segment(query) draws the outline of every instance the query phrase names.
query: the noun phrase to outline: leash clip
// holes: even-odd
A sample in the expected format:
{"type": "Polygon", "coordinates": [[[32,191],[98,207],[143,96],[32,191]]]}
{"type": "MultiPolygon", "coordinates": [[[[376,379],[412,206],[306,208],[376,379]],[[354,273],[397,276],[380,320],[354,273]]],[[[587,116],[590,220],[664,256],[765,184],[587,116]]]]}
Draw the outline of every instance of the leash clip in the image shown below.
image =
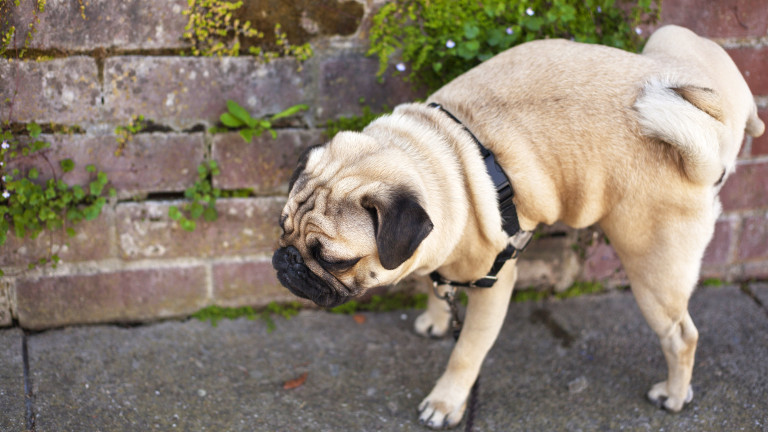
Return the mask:
{"type": "Polygon", "coordinates": [[[451,321],[450,325],[454,340],[458,340],[463,325],[459,315],[458,306],[456,298],[457,291],[457,287],[451,284],[444,284],[449,288],[442,296],[437,288],[440,284],[436,281],[433,281],[433,291],[436,297],[447,302],[451,313],[451,321]]]}

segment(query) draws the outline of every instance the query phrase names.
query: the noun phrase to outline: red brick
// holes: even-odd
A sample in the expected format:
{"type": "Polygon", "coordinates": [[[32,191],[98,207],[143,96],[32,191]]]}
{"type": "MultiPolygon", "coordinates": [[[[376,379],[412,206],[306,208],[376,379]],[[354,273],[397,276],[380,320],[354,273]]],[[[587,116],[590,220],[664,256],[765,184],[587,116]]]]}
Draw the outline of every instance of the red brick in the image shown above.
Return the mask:
{"type": "Polygon", "coordinates": [[[214,178],[215,186],[224,189],[234,189],[249,188],[260,194],[287,193],[287,183],[295,167],[302,150],[311,145],[323,143],[326,139],[321,130],[279,130],[276,140],[266,133],[249,143],[245,142],[238,133],[216,134],[213,139],[213,159],[219,163],[222,174],[214,178]]]}
{"type": "Polygon", "coordinates": [[[768,280],[768,260],[764,260],[764,261],[745,263],[744,266],[742,278],[745,280],[768,280]]]}
{"type": "Polygon", "coordinates": [[[766,4],[764,0],[677,0],[663,2],[660,24],[675,24],[689,28],[702,36],[723,38],[728,37],[760,37],[765,35],[768,28],[768,21],[765,17],[766,4]]]}
{"type": "Polygon", "coordinates": [[[756,209],[768,206],[768,162],[761,162],[757,163],[739,163],[735,173],[728,178],[720,194],[724,209],[727,211],[756,209]]]}
{"type": "MultiPolygon", "coordinates": [[[[35,24],[37,31],[29,44],[29,48],[83,51],[100,48],[119,49],[137,49],[178,48],[186,46],[181,36],[188,19],[181,12],[187,8],[187,0],[177,0],[153,2],[150,8],[146,2],[138,0],[93,0],[86,2],[47,2],[44,12],[33,13],[37,1],[23,0],[19,7],[12,7],[8,23],[19,29],[26,29],[29,24],[40,18],[35,24]],[[80,5],[85,5],[81,12],[80,5]]],[[[16,47],[24,47],[25,36],[16,38],[16,47]]],[[[4,18],[0,24],[6,23],[4,18]]]]}
{"type": "Polygon", "coordinates": [[[77,56],[46,61],[22,61],[0,58],[0,120],[15,122],[28,122],[35,121],[42,124],[49,122],[74,125],[84,125],[98,123],[100,115],[101,86],[99,82],[96,62],[93,58],[77,56]]]}
{"type": "Polygon", "coordinates": [[[41,157],[23,158],[10,165],[25,170],[33,166],[40,172],[40,180],[44,181],[54,176],[72,185],[77,184],[85,186],[96,176],[84,170],[87,165],[92,164],[106,173],[109,179],[109,187],[115,187],[119,197],[130,197],[151,192],[167,192],[182,191],[193,185],[197,178],[197,166],[204,160],[205,146],[203,134],[168,134],[152,133],[135,135],[123,144],[123,150],[120,156],[115,156],[119,146],[115,135],[41,135],[40,139],[50,143],[51,147],[43,152],[48,161],[41,157]],[[67,173],[61,171],[59,161],[68,158],[72,159],[75,164],[75,169],[67,173]]]}
{"type": "Polygon", "coordinates": [[[107,121],[114,124],[124,124],[134,115],[142,115],[158,123],[182,130],[201,124],[212,126],[218,123],[220,115],[226,112],[226,101],[231,98],[247,109],[256,118],[279,112],[295,104],[306,102],[305,89],[311,80],[305,67],[304,72],[297,72],[297,63],[292,59],[278,59],[267,64],[261,64],[251,57],[234,58],[230,57],[218,58],[124,56],[107,58],[104,71],[106,111],[109,117],[107,121]]]}
{"type": "Polygon", "coordinates": [[[721,266],[730,263],[730,253],[733,234],[732,226],[730,221],[725,220],[716,222],[714,234],[705,252],[702,262],[702,268],[713,266],[721,266]]]}
{"type": "MultiPolygon", "coordinates": [[[[768,133],[764,132],[763,135],[757,138],[753,138],[752,143],[752,155],[764,155],[768,154],[768,133]]],[[[759,109],[758,114],[761,119],[766,125],[768,128],[768,109],[759,109]]]]}
{"type": "Polygon", "coordinates": [[[119,254],[127,260],[158,258],[201,257],[212,257],[246,255],[270,255],[275,248],[280,232],[278,220],[286,199],[269,197],[265,198],[232,199],[218,200],[219,220],[209,223],[202,220],[197,221],[197,228],[192,232],[185,231],[167,216],[170,205],[182,206],[184,202],[157,202],[127,203],[118,205],[116,213],[119,254]]]}
{"type": "Polygon", "coordinates": [[[186,315],[200,309],[207,303],[206,269],[201,266],[162,268],[139,270],[126,270],[85,275],[53,276],[19,280],[16,285],[17,314],[20,325],[28,329],[40,329],[82,323],[113,322],[129,322],[186,315]]]}
{"type": "Polygon", "coordinates": [[[768,95],[768,47],[757,48],[747,47],[727,49],[727,51],[741,72],[753,94],[757,96],[768,95]]]}
{"type": "Polygon", "coordinates": [[[71,227],[76,231],[75,237],[70,237],[62,230],[52,231],[45,231],[33,240],[28,237],[22,240],[9,233],[6,243],[0,246],[0,267],[19,266],[23,268],[41,258],[47,257],[49,253],[58,255],[63,263],[106,259],[116,257],[116,246],[114,224],[114,210],[108,206],[104,206],[99,217],[91,221],[84,221],[71,227]]]}
{"type": "Polygon", "coordinates": [[[613,247],[601,240],[595,242],[587,248],[583,265],[581,278],[588,281],[595,281],[606,282],[612,285],[616,285],[626,283],[627,279],[620,260],[613,247]]]}
{"type": "Polygon", "coordinates": [[[276,277],[275,272],[271,264],[271,256],[261,260],[245,262],[221,263],[213,265],[213,302],[218,305],[230,307],[245,306],[264,306],[274,301],[279,302],[295,301],[299,299],[280,284],[276,277]]]}
{"type": "Polygon", "coordinates": [[[758,216],[753,216],[744,218],[739,242],[738,253],[738,257],[743,260],[764,259],[768,259],[768,215],[762,215],[758,216]]]}

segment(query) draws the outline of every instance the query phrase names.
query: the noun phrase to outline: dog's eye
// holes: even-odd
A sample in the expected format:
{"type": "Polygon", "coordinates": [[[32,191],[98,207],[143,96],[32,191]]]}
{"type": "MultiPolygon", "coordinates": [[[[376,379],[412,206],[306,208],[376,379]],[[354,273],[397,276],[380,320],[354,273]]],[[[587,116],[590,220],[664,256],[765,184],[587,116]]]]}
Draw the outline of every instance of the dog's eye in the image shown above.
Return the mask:
{"type": "Polygon", "coordinates": [[[317,257],[317,261],[320,263],[323,268],[330,272],[342,272],[350,269],[359,262],[361,258],[355,258],[346,260],[332,261],[326,260],[321,257],[317,257]]]}

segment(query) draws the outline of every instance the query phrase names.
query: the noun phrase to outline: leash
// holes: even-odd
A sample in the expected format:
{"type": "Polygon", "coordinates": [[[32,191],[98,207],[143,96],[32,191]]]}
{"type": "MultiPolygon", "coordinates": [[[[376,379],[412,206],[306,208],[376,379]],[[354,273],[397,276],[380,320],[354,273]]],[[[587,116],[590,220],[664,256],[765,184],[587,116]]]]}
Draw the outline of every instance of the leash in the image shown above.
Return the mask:
{"type": "MultiPolygon", "coordinates": [[[[442,296],[438,290],[439,281],[433,281],[433,291],[436,297],[447,302],[450,309],[451,319],[450,328],[455,342],[458,341],[463,325],[463,323],[459,315],[457,299],[457,289],[456,285],[448,284],[449,289],[442,296]]],[[[480,376],[479,374],[471,388],[469,397],[467,403],[467,417],[465,427],[465,432],[472,432],[474,421],[478,406],[478,399],[480,376]]]]}

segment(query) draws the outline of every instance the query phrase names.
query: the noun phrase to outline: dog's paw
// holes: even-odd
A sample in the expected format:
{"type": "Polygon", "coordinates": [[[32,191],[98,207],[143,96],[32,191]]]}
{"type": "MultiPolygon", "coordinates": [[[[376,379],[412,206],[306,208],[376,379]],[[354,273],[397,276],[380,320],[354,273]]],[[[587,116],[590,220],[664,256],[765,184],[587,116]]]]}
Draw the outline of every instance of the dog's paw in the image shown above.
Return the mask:
{"type": "Polygon", "coordinates": [[[658,407],[674,413],[678,412],[682,409],[684,405],[692,401],[693,397],[693,391],[690,385],[684,397],[677,397],[671,396],[668,388],[667,381],[656,383],[647,394],[649,401],[658,407]]]}
{"type": "Polygon", "coordinates": [[[442,429],[455,427],[462,419],[466,406],[466,397],[457,396],[453,394],[440,395],[435,393],[440,393],[437,388],[419,404],[419,422],[422,424],[434,429],[442,429]]]}
{"type": "Polygon", "coordinates": [[[427,337],[438,338],[446,335],[450,325],[450,313],[443,314],[428,310],[417,317],[414,324],[414,328],[417,334],[427,337]]]}

